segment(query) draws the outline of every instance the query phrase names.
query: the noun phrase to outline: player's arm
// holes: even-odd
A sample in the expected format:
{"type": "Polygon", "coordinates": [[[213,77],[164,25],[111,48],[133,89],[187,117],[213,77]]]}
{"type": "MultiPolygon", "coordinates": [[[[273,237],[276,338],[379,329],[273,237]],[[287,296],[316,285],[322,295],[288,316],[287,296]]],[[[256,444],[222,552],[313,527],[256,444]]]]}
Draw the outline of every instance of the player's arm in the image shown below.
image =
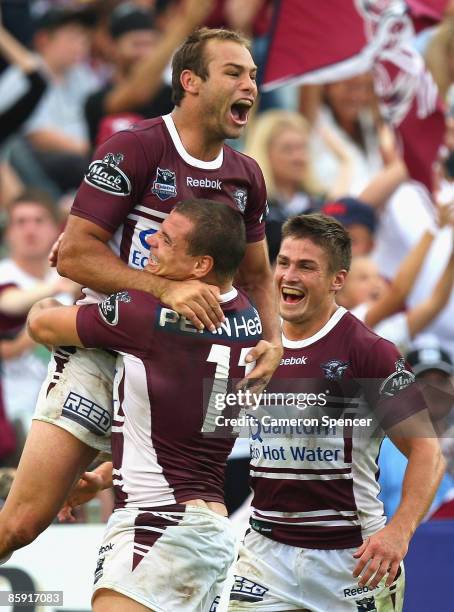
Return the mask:
{"type": "Polygon", "coordinates": [[[388,434],[392,441],[408,460],[403,482],[401,500],[395,514],[384,528],[366,540],[354,555],[358,562],[353,573],[355,577],[360,576],[359,585],[374,588],[387,573],[386,585],[390,586],[395,579],[401,562],[406,555],[410,541],[417,527],[429,509],[445,469],[445,464],[437,437],[431,423],[427,410],[422,410],[388,430],[388,434]]]}
{"type": "Polygon", "coordinates": [[[27,320],[27,328],[32,339],[39,343],[49,346],[83,346],[79,337],[76,324],[79,306],[62,306],[60,302],[52,298],[46,298],[36,303],[30,310],[27,320]]]}
{"type": "Polygon", "coordinates": [[[248,294],[257,307],[262,322],[264,339],[247,356],[246,361],[257,361],[257,365],[248,376],[249,379],[262,380],[266,384],[279,364],[282,354],[282,347],[276,296],[269,260],[266,239],[247,244],[246,252],[240,268],[237,280],[239,284],[248,294]]]}

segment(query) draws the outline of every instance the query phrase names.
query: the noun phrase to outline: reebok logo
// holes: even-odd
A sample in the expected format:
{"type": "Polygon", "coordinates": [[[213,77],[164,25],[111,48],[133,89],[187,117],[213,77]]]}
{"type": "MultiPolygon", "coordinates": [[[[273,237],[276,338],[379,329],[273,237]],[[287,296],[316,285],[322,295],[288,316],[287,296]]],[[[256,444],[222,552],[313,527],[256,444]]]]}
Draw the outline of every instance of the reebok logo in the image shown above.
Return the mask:
{"type": "Polygon", "coordinates": [[[307,363],[307,358],[306,356],[298,357],[297,358],[293,356],[289,358],[285,358],[281,359],[280,365],[306,365],[307,363]]]}
{"type": "Polygon", "coordinates": [[[210,189],[221,190],[222,186],[222,182],[218,179],[214,179],[212,180],[206,177],[201,179],[195,179],[191,177],[187,177],[186,182],[187,186],[192,187],[201,187],[210,189]]]}

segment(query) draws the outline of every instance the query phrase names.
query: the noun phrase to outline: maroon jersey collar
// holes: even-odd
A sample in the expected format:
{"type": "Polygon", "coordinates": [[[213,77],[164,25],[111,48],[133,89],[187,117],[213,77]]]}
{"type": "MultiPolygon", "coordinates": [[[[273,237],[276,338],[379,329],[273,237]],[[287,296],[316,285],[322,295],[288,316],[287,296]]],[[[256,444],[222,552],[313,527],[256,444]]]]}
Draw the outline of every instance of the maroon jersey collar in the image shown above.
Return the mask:
{"type": "Polygon", "coordinates": [[[169,114],[163,116],[163,120],[166,126],[172,141],[179,155],[185,162],[194,167],[207,170],[215,170],[220,168],[223,163],[223,148],[217,157],[211,161],[202,161],[192,156],[186,151],[175,126],[172,116],[169,114]]]}
{"type": "Polygon", "coordinates": [[[303,340],[292,341],[286,338],[282,331],[282,342],[284,348],[297,349],[306,347],[316,342],[325,336],[334,328],[344,315],[344,314],[348,312],[344,307],[339,306],[327,323],[315,334],[310,337],[303,340]]]}

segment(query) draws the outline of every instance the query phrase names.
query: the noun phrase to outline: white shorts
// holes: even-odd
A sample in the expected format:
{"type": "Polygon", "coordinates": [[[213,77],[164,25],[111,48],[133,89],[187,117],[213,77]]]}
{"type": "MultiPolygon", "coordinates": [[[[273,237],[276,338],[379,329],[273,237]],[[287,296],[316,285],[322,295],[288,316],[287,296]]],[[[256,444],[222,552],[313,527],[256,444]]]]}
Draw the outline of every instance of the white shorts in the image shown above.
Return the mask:
{"type": "Polygon", "coordinates": [[[92,448],[110,453],[111,448],[110,441],[112,420],[113,392],[113,380],[115,372],[116,356],[103,350],[68,347],[56,347],[52,353],[48,368],[48,373],[39,393],[34,419],[44,421],[61,427],[92,448]]]}
{"type": "Polygon", "coordinates": [[[254,531],[248,531],[241,547],[238,560],[234,567],[235,581],[230,594],[229,612],[255,611],[260,612],[278,612],[290,610],[303,610],[309,612],[398,612],[402,610],[404,589],[404,572],[402,563],[400,575],[388,589],[384,585],[386,578],[373,590],[366,587],[360,588],[351,574],[357,562],[352,556],[356,549],[326,550],[299,548],[274,541],[254,531]]]}
{"type": "Polygon", "coordinates": [[[216,612],[224,582],[235,557],[235,539],[229,520],[207,509],[192,506],[174,505],[165,507],[143,510],[124,509],[115,511],[108,521],[95,572],[94,591],[102,588],[114,590],[158,612],[216,612]]]}

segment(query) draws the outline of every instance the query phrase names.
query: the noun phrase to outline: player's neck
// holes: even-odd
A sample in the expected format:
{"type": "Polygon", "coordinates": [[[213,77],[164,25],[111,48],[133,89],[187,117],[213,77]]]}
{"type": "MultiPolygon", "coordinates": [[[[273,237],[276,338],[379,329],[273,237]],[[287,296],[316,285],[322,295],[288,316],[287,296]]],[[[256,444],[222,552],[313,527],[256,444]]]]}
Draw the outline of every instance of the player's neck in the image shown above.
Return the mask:
{"type": "Polygon", "coordinates": [[[188,107],[183,110],[177,107],[172,112],[172,117],[177,131],[181,141],[187,153],[193,157],[201,161],[212,161],[216,159],[220,153],[223,147],[224,141],[217,138],[210,140],[204,132],[200,119],[200,115],[192,112],[188,107]]]}
{"type": "Polygon", "coordinates": [[[327,324],[338,308],[337,303],[331,303],[328,308],[324,309],[314,317],[299,322],[283,321],[282,328],[283,333],[288,340],[295,341],[305,340],[315,335],[327,324]]]}

